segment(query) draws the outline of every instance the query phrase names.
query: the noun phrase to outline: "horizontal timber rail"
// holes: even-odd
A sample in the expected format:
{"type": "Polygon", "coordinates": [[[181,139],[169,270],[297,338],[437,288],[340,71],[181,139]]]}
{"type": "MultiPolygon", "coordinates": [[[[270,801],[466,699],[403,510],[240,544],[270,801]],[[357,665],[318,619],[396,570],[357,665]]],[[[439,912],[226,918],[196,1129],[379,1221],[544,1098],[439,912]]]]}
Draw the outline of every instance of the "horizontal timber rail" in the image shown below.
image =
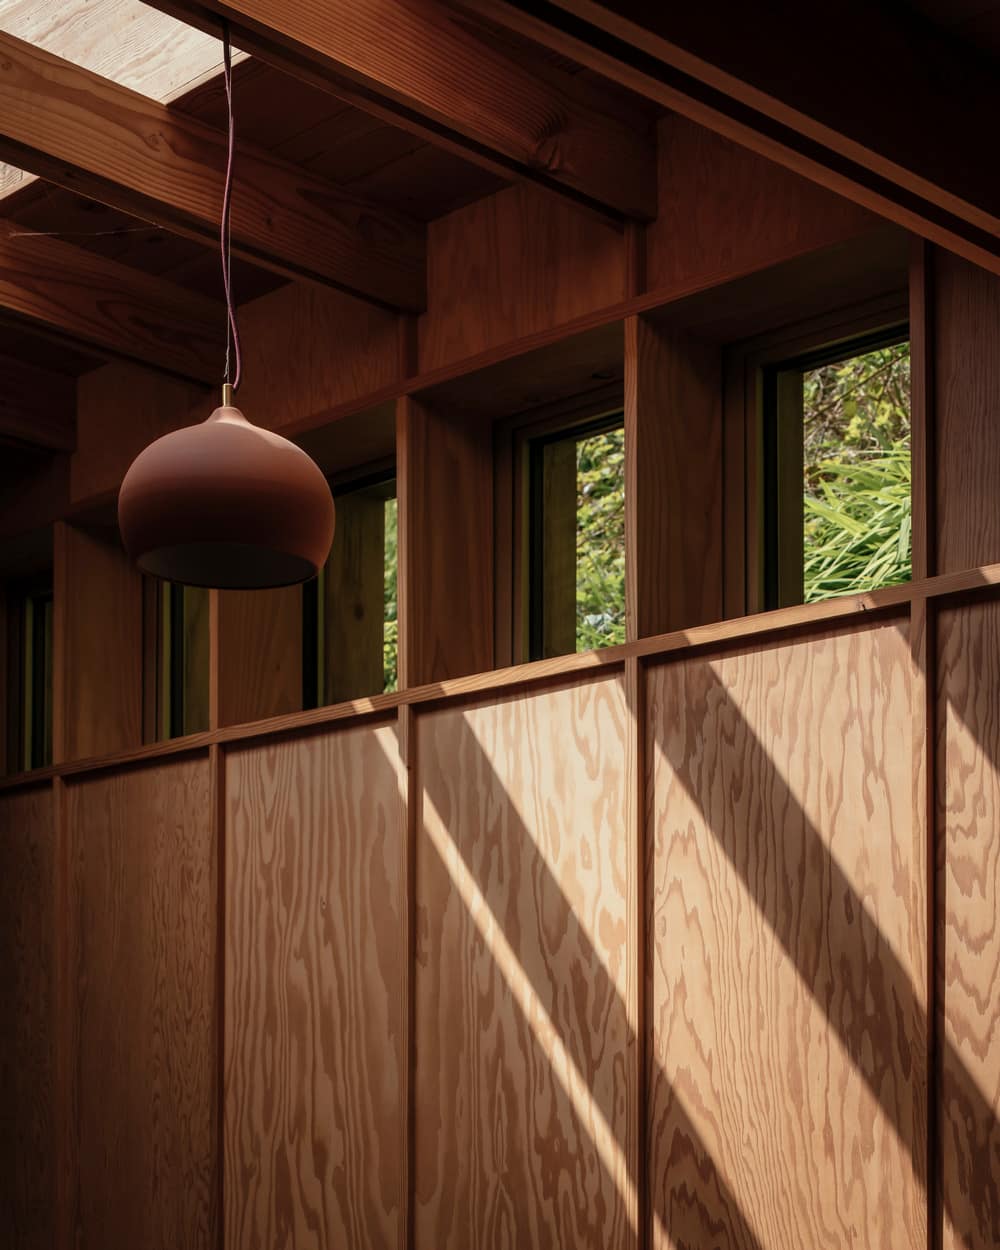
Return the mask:
{"type": "Polygon", "coordinates": [[[623,670],[626,660],[633,657],[648,662],[679,653],[731,646],[830,624],[852,625],[873,616],[888,617],[906,612],[914,604],[1000,591],[1000,562],[865,593],[847,595],[811,604],[793,606],[650,637],[606,649],[556,657],[309,710],[212,730],[105,756],[70,761],[0,779],[0,791],[37,786],[58,777],[68,777],[153,762],[183,754],[205,751],[214,744],[229,745],[318,728],[340,722],[356,723],[371,718],[384,717],[402,707],[445,703],[549,683],[573,676],[623,670]]]}

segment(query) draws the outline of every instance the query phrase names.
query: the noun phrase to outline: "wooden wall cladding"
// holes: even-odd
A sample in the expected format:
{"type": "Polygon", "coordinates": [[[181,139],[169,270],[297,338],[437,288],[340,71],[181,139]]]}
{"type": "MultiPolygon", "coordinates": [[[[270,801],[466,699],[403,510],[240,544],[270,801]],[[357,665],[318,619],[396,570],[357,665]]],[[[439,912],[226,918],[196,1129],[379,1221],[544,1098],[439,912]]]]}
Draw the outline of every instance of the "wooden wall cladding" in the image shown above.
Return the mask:
{"type": "MultiPolygon", "coordinates": [[[[323,286],[289,283],[241,307],[240,320],[245,376],[237,401],[251,421],[268,429],[284,430],[339,404],[387,387],[399,377],[398,318],[393,313],[323,286]]],[[[148,443],[170,431],[206,418],[222,397],[218,392],[125,362],[114,362],[80,377],[77,387],[77,449],[71,458],[71,500],[78,505],[117,490],[131,461],[148,443]]],[[[224,342],[220,329],[219,368],[222,377],[224,342]]]]}
{"type": "Polygon", "coordinates": [[[934,360],[933,417],[936,454],[935,496],[937,572],[946,573],[1000,560],[1000,509],[996,508],[1000,485],[1000,442],[997,438],[1000,386],[1000,354],[996,351],[1000,327],[1000,278],[948,252],[934,248],[929,273],[934,360]]]}
{"type": "Polygon", "coordinates": [[[420,371],[427,371],[488,350],[515,338],[550,328],[621,301],[626,295],[625,233],[581,209],[526,184],[520,184],[458,210],[430,224],[428,236],[428,311],[418,319],[420,371]]]}
{"type": "Polygon", "coordinates": [[[458,414],[443,412],[405,397],[397,405],[397,476],[399,507],[399,554],[400,686],[413,686],[489,670],[494,663],[494,536],[492,431],[488,423],[466,421],[458,414]]]}
{"type": "Polygon", "coordinates": [[[212,831],[210,765],[205,756],[161,760],[154,766],[66,784],[67,828],[72,854],[70,878],[73,1014],[67,1024],[76,1046],[73,1161],[78,1187],[74,1245],[90,1250],[209,1250],[216,1245],[219,1161],[218,1132],[216,941],[217,863],[212,831]]]}
{"type": "Polygon", "coordinates": [[[215,598],[213,650],[216,656],[215,714],[213,724],[219,726],[237,724],[300,710],[303,702],[303,644],[302,591],[300,585],[265,591],[212,591],[215,598]]]}
{"type": "Polygon", "coordinates": [[[1000,987],[997,970],[1000,965],[1000,722],[996,692],[1000,683],[1000,601],[944,610],[938,620],[937,815],[938,838],[937,951],[938,994],[941,1011],[940,1147],[944,1250],[986,1250],[1000,1244],[1000,987]]]}
{"type": "Polygon", "coordinates": [[[246,377],[238,399],[251,421],[279,431],[334,406],[372,393],[395,382],[399,375],[398,315],[365,301],[319,285],[291,283],[243,306],[240,313],[246,377]]]}
{"type": "Polygon", "coordinates": [[[618,1248],[634,1245],[637,1096],[634,977],[630,972],[627,930],[636,890],[635,856],[625,826],[626,705],[620,676],[547,692],[508,697],[493,704],[429,712],[417,719],[418,801],[416,857],[414,1243],[421,1250],[464,1250],[471,1246],[618,1248]]]}
{"type": "Polygon", "coordinates": [[[640,316],[625,319],[626,589],[627,629],[630,640],[721,619],[723,612],[723,507],[722,356],[717,346],[657,325],[640,316]]]}
{"type": "Polygon", "coordinates": [[[646,285],[649,290],[677,291],[722,281],[855,236],[873,228],[880,219],[857,205],[676,114],[668,114],[658,125],[658,217],[646,229],[646,285]]]}
{"type": "Polygon", "coordinates": [[[53,744],[55,761],[115,753],[140,746],[143,740],[142,708],[143,602],[142,577],[112,533],[92,532],[59,521],[54,530],[54,679],[53,744]]]}
{"type": "Polygon", "coordinates": [[[82,375],[77,382],[77,447],[70,459],[70,501],[78,505],[116,493],[130,463],[148,444],[169,431],[208,416],[214,404],[207,387],[160,374],[133,363],[117,361],[82,375]]]}
{"type": "Polygon", "coordinates": [[[0,797],[0,965],[4,970],[4,1005],[0,1017],[0,1097],[4,1127],[0,1140],[0,1221],[4,1243],[12,1250],[52,1250],[55,1235],[54,1200],[56,1174],[54,1093],[56,1036],[54,1025],[56,897],[54,800],[51,786],[43,785],[0,797]]]}
{"type": "Polygon", "coordinates": [[[714,1246],[783,1250],[790,1246],[873,1247],[895,1250],[925,1244],[922,1175],[925,1030],[917,996],[926,952],[915,948],[911,917],[920,904],[924,864],[913,826],[908,628],[901,621],[726,655],[687,658],[651,669],[648,694],[649,803],[648,857],[650,1062],[649,1161],[654,1246],[714,1246]]]}
{"type": "Polygon", "coordinates": [[[233,751],[226,761],[227,870],[225,1098],[225,1244],[229,1247],[280,1247],[370,1250],[398,1247],[405,1201],[401,1162],[406,1120],[403,1100],[403,990],[406,980],[404,929],[405,825],[395,725],[362,728],[233,751]]]}

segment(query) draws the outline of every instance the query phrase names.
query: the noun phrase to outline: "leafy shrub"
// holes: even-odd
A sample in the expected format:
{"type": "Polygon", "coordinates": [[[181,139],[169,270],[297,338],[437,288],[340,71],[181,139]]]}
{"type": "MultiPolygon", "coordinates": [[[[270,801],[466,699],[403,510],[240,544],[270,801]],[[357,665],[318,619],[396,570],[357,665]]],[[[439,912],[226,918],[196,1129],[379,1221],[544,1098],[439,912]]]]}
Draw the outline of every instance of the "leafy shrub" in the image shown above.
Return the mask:
{"type": "Polygon", "coordinates": [[[804,595],[806,603],[854,591],[864,591],[909,580],[911,573],[910,431],[909,406],[909,345],[905,343],[876,350],[807,372],[804,376],[804,595]]]}

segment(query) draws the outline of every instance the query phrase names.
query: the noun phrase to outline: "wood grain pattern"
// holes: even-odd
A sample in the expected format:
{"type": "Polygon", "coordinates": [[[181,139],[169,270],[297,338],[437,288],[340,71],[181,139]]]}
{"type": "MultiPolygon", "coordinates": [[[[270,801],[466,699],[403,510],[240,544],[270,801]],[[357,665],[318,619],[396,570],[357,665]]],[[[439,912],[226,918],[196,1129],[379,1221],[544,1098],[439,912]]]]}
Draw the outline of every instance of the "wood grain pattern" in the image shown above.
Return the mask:
{"type": "Polygon", "coordinates": [[[339,291],[301,284],[289,284],[242,307],[241,330],[247,362],[245,383],[240,388],[239,400],[257,423],[282,431],[346,402],[375,393],[398,380],[398,316],[339,291]]]}
{"type": "Polygon", "coordinates": [[[323,596],[318,648],[322,657],[321,701],[330,704],[384,691],[384,668],[385,500],[363,490],[341,493],[336,499],[336,529],[320,592],[323,596]]]}
{"type": "Polygon", "coordinates": [[[945,609],[938,620],[937,790],[938,876],[936,923],[938,927],[937,987],[940,1013],[941,1054],[939,1115],[942,1207],[942,1244],[945,1250],[985,1250],[1000,1243],[1000,988],[1000,730],[997,695],[1000,678],[1000,605],[996,601],[945,609]]]}
{"type": "Polygon", "coordinates": [[[905,619],[712,657],[692,657],[654,668],[649,674],[649,995],[651,1027],[650,1176],[654,1247],[856,1246],[898,1250],[923,1244],[925,1217],[922,1179],[926,1126],[914,1112],[923,1096],[925,1031],[915,984],[923,984],[924,949],[914,949],[911,911],[925,864],[914,862],[912,752],[906,747],[911,731],[908,630],[905,619]]]}
{"type": "Polygon", "coordinates": [[[397,406],[397,436],[399,547],[400,684],[412,686],[483,671],[493,666],[493,482],[492,435],[489,425],[467,422],[406,398],[397,406]]]}
{"type": "Polygon", "coordinates": [[[944,251],[934,250],[930,278],[933,293],[934,355],[933,405],[937,462],[935,485],[937,572],[947,573],[1000,558],[1000,515],[995,505],[1000,479],[1000,444],[995,436],[1000,363],[995,347],[1000,327],[1000,279],[944,251]]]}
{"type": "Polygon", "coordinates": [[[163,375],[155,376],[135,363],[115,362],[87,373],[77,380],[77,448],[70,460],[70,500],[80,506],[115,495],[130,464],[143,448],[162,434],[208,416],[218,400],[206,387],[163,375]]]}
{"type": "Polygon", "coordinates": [[[118,356],[129,357],[202,382],[218,377],[218,357],[224,346],[224,313],[219,302],[185,290],[164,279],[145,274],[53,237],[27,237],[15,224],[0,219],[0,308],[37,326],[118,356]]]}
{"type": "Polygon", "coordinates": [[[516,186],[477,202],[431,224],[428,235],[428,307],[418,322],[420,371],[428,371],[518,337],[561,323],[626,298],[625,242],[623,233],[580,209],[526,186],[516,186]]]}
{"type": "MultiPolygon", "coordinates": [[[[337,291],[298,284],[289,284],[242,307],[239,318],[247,373],[237,401],[253,423],[284,432],[311,417],[313,424],[323,424],[324,415],[338,406],[383,388],[398,379],[397,316],[337,291]],[[317,343],[336,344],[336,350],[317,350],[317,343]]],[[[84,375],[78,382],[77,450],[72,459],[72,499],[80,504],[117,489],[131,461],[151,440],[183,425],[206,418],[218,402],[218,394],[170,377],[156,376],[131,364],[113,363],[84,375]]],[[[219,343],[213,377],[220,376],[223,350],[213,328],[213,340],[219,343]]]]}
{"type": "Polygon", "coordinates": [[[56,527],[54,555],[54,605],[55,609],[53,758],[58,761],[110,753],[140,746],[143,740],[142,699],[143,609],[142,576],[113,537],[59,522],[56,527]]]}
{"type": "Polygon", "coordinates": [[[372,1250],[398,1247],[403,1201],[401,1167],[404,947],[403,921],[404,807],[395,725],[385,724],[232,751],[226,762],[227,886],[225,1098],[226,1245],[372,1250]]]}
{"type": "MultiPolygon", "coordinates": [[[[0,32],[0,151],[12,164],[177,233],[216,243],[225,163],[225,134],[9,35],[0,32]]],[[[290,276],[315,277],[391,306],[418,310],[425,305],[424,230],[401,215],[242,142],[234,170],[232,251],[290,276]]]]}
{"type": "Polygon", "coordinates": [[[530,45],[518,55],[510,55],[493,32],[482,32],[448,6],[423,0],[304,0],[292,7],[270,0],[165,0],[157,6],[203,21],[206,10],[231,21],[237,43],[261,59],[321,85],[356,102],[418,134],[427,135],[488,168],[533,179],[549,189],[569,193],[622,215],[648,218],[655,215],[651,146],[646,135],[601,108],[600,92],[590,92],[561,67],[542,62],[530,45]]]}
{"type": "Polygon", "coordinates": [[[208,1250],[216,1244],[218,1170],[216,968],[216,861],[211,832],[210,778],[207,757],[203,755],[81,780],[66,787],[67,827],[71,849],[73,1031],[78,1039],[73,1097],[79,1182],[74,1244],[106,1250],[208,1250]]]}
{"type": "Polygon", "coordinates": [[[75,382],[71,376],[39,368],[18,358],[5,354],[0,359],[0,440],[8,440],[57,451],[72,451],[75,445],[75,382]]]}
{"type": "Polygon", "coordinates": [[[222,56],[219,41],[183,23],[156,12],[135,0],[11,0],[3,6],[2,30],[154,99],[166,100],[205,73],[221,69],[222,56]]]}
{"type": "Polygon", "coordinates": [[[625,326],[626,570],[626,626],[630,639],[706,623],[722,617],[723,567],[722,359],[718,347],[654,325],[642,317],[629,317],[625,326]]]}
{"type": "Polygon", "coordinates": [[[733,0],[702,7],[673,5],[643,6],[629,0],[562,0],[543,9],[510,0],[463,0],[468,7],[660,106],[686,117],[926,238],[1000,274],[1000,254],[996,246],[1000,213],[996,184],[981,171],[972,118],[988,115],[997,108],[996,82],[978,49],[971,55],[895,8],[876,13],[860,0],[839,5],[840,25],[817,44],[813,13],[801,5],[783,10],[780,30],[760,21],[756,9],[733,0]],[[860,48],[852,33],[869,15],[875,17],[860,48]],[[843,68],[849,65],[858,88],[844,97],[843,68]],[[882,57],[890,57],[892,73],[881,74],[882,57]],[[928,94],[926,84],[932,78],[940,89],[928,94]]]}
{"type": "Polygon", "coordinates": [[[9,1250],[53,1250],[56,1171],[55,1030],[56,830],[51,786],[43,785],[0,798],[0,963],[4,980],[4,1007],[0,1017],[0,1103],[3,1107],[4,1130],[0,1138],[0,1221],[9,1250]]]}
{"type": "Polygon", "coordinates": [[[630,973],[627,921],[636,884],[634,858],[625,827],[625,702],[620,677],[538,694],[503,698],[492,704],[432,712],[418,719],[417,933],[415,1003],[415,1245],[421,1250],[460,1248],[632,1247],[635,1243],[637,1081],[635,1035],[636,987],[630,973]]]}
{"type": "Polygon", "coordinates": [[[217,725],[224,726],[287,713],[301,709],[303,690],[302,663],[302,593],[300,585],[267,591],[217,591],[216,639],[217,725]]]}
{"type": "Polygon", "coordinates": [[[658,128],[658,217],[646,230],[647,288],[669,291],[697,281],[716,282],[863,234],[877,223],[872,213],[797,174],[675,113],[661,119],[658,128]]]}

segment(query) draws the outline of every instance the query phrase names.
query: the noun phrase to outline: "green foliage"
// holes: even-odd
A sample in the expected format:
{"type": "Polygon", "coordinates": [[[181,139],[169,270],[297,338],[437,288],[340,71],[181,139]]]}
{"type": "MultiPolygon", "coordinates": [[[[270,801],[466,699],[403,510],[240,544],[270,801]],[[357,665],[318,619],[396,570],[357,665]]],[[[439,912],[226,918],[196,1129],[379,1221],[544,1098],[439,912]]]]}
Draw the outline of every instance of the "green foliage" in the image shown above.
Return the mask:
{"type": "Polygon", "coordinates": [[[576,643],[578,652],[625,642],[624,431],[618,428],[582,439],[577,443],[577,552],[576,575],[576,643]]]}
{"type": "Polygon", "coordinates": [[[810,602],[853,591],[868,590],[909,580],[911,573],[909,373],[909,347],[906,343],[877,350],[807,372],[804,376],[804,598],[810,602]]]}
{"type": "Polygon", "coordinates": [[[384,628],[383,632],[384,688],[385,692],[396,691],[398,684],[398,608],[397,579],[398,565],[397,500],[393,498],[385,500],[384,581],[384,628]]]}

